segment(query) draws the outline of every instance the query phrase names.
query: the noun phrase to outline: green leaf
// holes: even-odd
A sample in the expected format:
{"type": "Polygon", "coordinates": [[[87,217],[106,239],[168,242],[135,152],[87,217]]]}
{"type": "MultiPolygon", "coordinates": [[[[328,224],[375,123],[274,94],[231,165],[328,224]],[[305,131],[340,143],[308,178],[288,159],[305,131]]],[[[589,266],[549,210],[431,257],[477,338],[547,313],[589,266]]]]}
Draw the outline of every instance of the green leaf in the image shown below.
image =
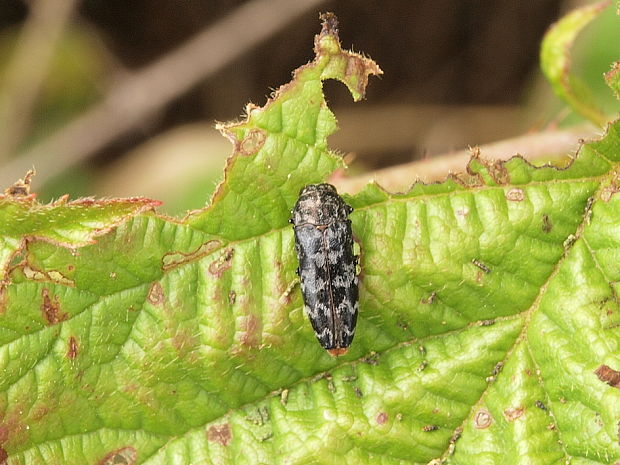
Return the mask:
{"type": "Polygon", "coordinates": [[[609,0],[584,6],[572,11],[555,24],[550,27],[542,41],[540,54],[541,66],[543,72],[550,83],[555,93],[563,100],[577,113],[599,126],[604,126],[608,118],[595,102],[592,96],[592,92],[582,80],[570,72],[571,58],[571,48],[579,32],[593,20],[605,8],[609,6],[609,0]]]}
{"type": "MultiPolygon", "coordinates": [[[[285,463],[480,464],[541,463],[612,464],[620,460],[618,430],[620,419],[620,312],[616,290],[620,277],[620,202],[617,171],[620,163],[620,122],[612,123],[603,139],[584,145],[568,169],[535,168],[518,156],[503,163],[473,158],[466,174],[434,185],[417,184],[406,194],[389,194],[373,183],[348,201],[356,208],[350,217],[361,250],[360,313],[356,337],[346,357],[333,358],[319,346],[304,313],[295,271],[297,264],[288,213],[302,185],[323,180],[342,163],[327,147],[324,139],[335,130],[335,119],[324,103],[321,80],[332,77],[347,83],[355,98],[362,97],[368,75],[380,72],[373,61],[340,49],[334,17],[328,14],[315,43],[316,60],[298,70],[263,108],[250,107],[246,121],[221,127],[235,145],[222,182],[210,205],[180,221],[147,212],[124,218],[116,228],[79,248],[46,237],[29,239],[19,261],[12,260],[0,311],[0,460],[10,464],[258,464],[285,463]]],[[[32,229],[17,229],[22,222],[36,224],[27,208],[23,217],[7,218],[2,238],[30,237],[32,229]]],[[[56,232],[51,216],[35,229],[56,232]]],[[[56,235],[76,239],[73,223],[56,235]]]]}
{"type": "Polygon", "coordinates": [[[18,182],[4,194],[0,194],[0,294],[11,263],[16,260],[25,249],[29,241],[47,241],[60,246],[77,248],[94,242],[94,238],[106,234],[131,217],[158,206],[160,202],[142,198],[96,200],[85,198],[70,202],[64,197],[55,202],[45,205],[39,204],[29,192],[30,177],[35,173],[29,172],[24,180],[18,182]]]}
{"type": "Polygon", "coordinates": [[[233,143],[234,151],[226,166],[224,181],[218,186],[209,207],[190,216],[187,222],[196,229],[230,240],[242,239],[262,234],[286,224],[300,188],[308,184],[322,181],[337,168],[343,166],[342,159],[328,150],[326,138],[337,130],[336,118],[326,105],[321,82],[326,79],[338,79],[347,85],[355,100],[362,98],[369,74],[380,74],[381,70],[374,62],[359,55],[341,50],[335,27],[330,28],[328,19],[321,33],[315,39],[315,61],[296,70],[290,83],[280,88],[262,109],[251,104],[246,107],[247,118],[242,122],[217,126],[233,143]]]}

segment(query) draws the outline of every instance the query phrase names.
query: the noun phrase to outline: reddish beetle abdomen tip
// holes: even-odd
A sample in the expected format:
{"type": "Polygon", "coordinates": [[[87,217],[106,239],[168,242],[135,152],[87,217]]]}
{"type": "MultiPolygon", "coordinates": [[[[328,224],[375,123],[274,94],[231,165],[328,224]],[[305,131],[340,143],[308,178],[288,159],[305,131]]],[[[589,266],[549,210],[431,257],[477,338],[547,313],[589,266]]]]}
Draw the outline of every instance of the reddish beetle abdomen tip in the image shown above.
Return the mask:
{"type": "Polygon", "coordinates": [[[331,349],[327,350],[329,354],[335,357],[339,356],[344,355],[348,352],[348,348],[333,348],[335,349],[331,349]]]}

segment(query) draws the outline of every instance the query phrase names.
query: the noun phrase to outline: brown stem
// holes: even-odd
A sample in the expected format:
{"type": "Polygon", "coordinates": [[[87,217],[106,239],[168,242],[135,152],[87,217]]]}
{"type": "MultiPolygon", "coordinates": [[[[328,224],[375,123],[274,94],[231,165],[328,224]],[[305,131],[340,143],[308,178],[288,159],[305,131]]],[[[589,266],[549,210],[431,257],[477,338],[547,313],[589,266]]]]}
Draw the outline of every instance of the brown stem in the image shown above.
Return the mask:
{"type": "MultiPolygon", "coordinates": [[[[350,178],[338,177],[332,180],[340,192],[353,194],[359,191],[370,181],[374,180],[385,189],[392,192],[400,192],[407,191],[416,180],[431,182],[442,180],[451,172],[464,172],[472,150],[462,150],[455,152],[436,156],[426,159],[390,167],[350,178]]],[[[559,130],[548,130],[525,135],[518,137],[480,146],[481,156],[486,159],[507,159],[518,154],[529,160],[554,159],[573,154],[577,150],[580,140],[593,136],[595,129],[590,126],[577,126],[569,129],[559,130]]]]}

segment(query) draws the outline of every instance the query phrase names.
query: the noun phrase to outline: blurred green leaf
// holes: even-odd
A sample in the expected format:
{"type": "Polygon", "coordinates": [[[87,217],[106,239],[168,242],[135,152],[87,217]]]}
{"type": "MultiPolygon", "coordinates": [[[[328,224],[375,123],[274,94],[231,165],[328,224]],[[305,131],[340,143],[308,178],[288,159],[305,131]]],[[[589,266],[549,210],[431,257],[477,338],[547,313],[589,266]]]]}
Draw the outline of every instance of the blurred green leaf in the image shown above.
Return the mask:
{"type": "MultiPolygon", "coordinates": [[[[337,127],[322,95],[322,79],[333,78],[346,82],[356,99],[363,95],[368,75],[380,71],[372,61],[340,49],[332,16],[315,42],[316,59],[296,72],[292,82],[280,88],[264,108],[250,107],[246,121],[221,127],[236,146],[211,205],[181,221],[148,213],[131,217],[90,246],[67,248],[48,240],[28,240],[22,261],[13,264],[0,301],[0,455],[9,464],[302,464],[441,464],[571,463],[610,464],[619,460],[620,389],[615,385],[614,370],[620,370],[620,312],[616,288],[620,278],[620,202],[617,170],[620,163],[620,122],[613,122],[604,138],[584,146],[568,169],[535,168],[518,156],[504,163],[473,158],[466,175],[433,185],[415,184],[408,194],[390,194],[373,184],[348,201],[357,209],[350,215],[361,252],[361,307],[356,338],[346,357],[332,358],[319,346],[305,316],[295,274],[297,264],[288,214],[302,185],[323,180],[343,162],[327,150],[326,139],[337,127]]],[[[4,230],[23,234],[11,219],[4,230]]],[[[51,216],[36,227],[52,230],[51,216]]]]}
{"type": "Polygon", "coordinates": [[[543,39],[540,55],[542,70],[556,94],[569,105],[575,111],[598,126],[603,126],[608,119],[603,111],[595,101],[592,90],[588,84],[576,75],[571,72],[571,49],[578,34],[611,3],[607,0],[605,1],[575,9],[549,28],[543,39]]]}
{"type": "MultiPolygon", "coordinates": [[[[48,135],[74,117],[100,98],[108,78],[106,56],[102,45],[91,32],[83,28],[72,26],[66,30],[59,40],[49,66],[49,71],[42,85],[38,103],[34,110],[30,134],[25,142],[27,146],[48,135]]],[[[0,38],[0,76],[4,71],[3,66],[10,61],[19,30],[7,30],[0,38]]]]}

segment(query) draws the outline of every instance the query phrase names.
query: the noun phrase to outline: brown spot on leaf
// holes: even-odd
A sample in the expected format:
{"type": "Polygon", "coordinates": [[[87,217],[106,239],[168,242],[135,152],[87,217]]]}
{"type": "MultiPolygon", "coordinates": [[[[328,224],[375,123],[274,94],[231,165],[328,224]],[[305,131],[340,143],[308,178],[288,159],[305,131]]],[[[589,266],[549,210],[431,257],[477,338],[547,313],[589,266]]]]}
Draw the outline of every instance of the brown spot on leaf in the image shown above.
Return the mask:
{"type": "Polygon", "coordinates": [[[260,339],[260,319],[257,315],[250,314],[243,318],[243,322],[241,324],[241,329],[243,332],[240,339],[241,344],[247,346],[251,347],[255,347],[259,345],[260,339]]]}
{"type": "Polygon", "coordinates": [[[525,410],[524,407],[520,406],[521,407],[511,407],[504,410],[503,414],[507,421],[514,421],[524,415],[525,410]]]}
{"type": "Polygon", "coordinates": [[[124,387],[122,391],[130,393],[135,392],[138,390],[139,386],[137,383],[130,383],[124,387]]]}
{"type": "Polygon", "coordinates": [[[208,428],[207,433],[207,437],[210,442],[217,442],[223,446],[227,446],[230,444],[232,437],[232,433],[228,422],[220,425],[213,425],[208,428]]]}
{"type": "Polygon", "coordinates": [[[505,195],[507,200],[509,201],[516,202],[520,202],[524,200],[525,198],[525,194],[522,188],[512,188],[507,191],[505,195]]]}
{"type": "Polygon", "coordinates": [[[438,426],[433,424],[428,424],[430,425],[426,425],[421,429],[425,432],[430,432],[438,430],[439,428],[438,426]]]}
{"type": "Polygon", "coordinates": [[[491,415],[489,411],[485,409],[481,409],[476,412],[474,419],[474,424],[475,428],[480,429],[485,429],[492,425],[493,420],[491,415]]]}
{"type": "Polygon", "coordinates": [[[234,290],[230,290],[232,291],[229,291],[228,296],[229,303],[231,306],[235,304],[236,298],[236,293],[234,290]]]}
{"type": "Polygon", "coordinates": [[[191,355],[194,348],[200,344],[193,332],[188,328],[178,328],[172,338],[171,342],[176,352],[180,358],[184,358],[186,356],[191,355]]]}
{"type": "Polygon", "coordinates": [[[265,142],[266,138],[264,131],[255,128],[249,131],[243,140],[239,143],[239,152],[243,155],[247,156],[255,154],[261,149],[265,142]]]}
{"type": "MultiPolygon", "coordinates": [[[[362,76],[365,70],[365,64],[363,60],[358,57],[354,56],[349,56],[347,62],[345,70],[345,78],[355,77],[358,76],[362,76]]],[[[367,83],[363,82],[358,82],[358,85],[356,87],[356,91],[361,94],[362,94],[367,83]]]]}
{"type": "Polygon", "coordinates": [[[151,286],[148,294],[147,299],[151,304],[158,306],[163,304],[165,300],[165,297],[163,289],[161,285],[157,280],[151,286]]]}
{"type": "Polygon", "coordinates": [[[508,184],[510,181],[510,177],[507,169],[506,169],[504,161],[500,160],[495,160],[493,161],[488,161],[485,163],[488,170],[489,174],[497,184],[508,184]]]}
{"type": "MultiPolygon", "coordinates": [[[[14,445],[27,443],[28,439],[28,428],[22,421],[24,411],[25,407],[21,404],[16,405],[12,405],[12,410],[8,411],[0,412],[5,414],[4,420],[0,425],[0,445],[10,441],[14,445]]],[[[5,407],[0,405],[0,409],[5,407]]]]}
{"type": "Polygon", "coordinates": [[[56,296],[51,297],[47,288],[43,288],[42,293],[43,301],[41,307],[42,314],[49,325],[53,325],[66,320],[69,315],[61,311],[59,298],[56,296]]]}
{"type": "Polygon", "coordinates": [[[613,195],[620,191],[620,186],[619,188],[617,180],[618,181],[616,177],[615,176],[611,183],[602,190],[600,196],[601,200],[606,203],[610,201],[613,195]]]}
{"type": "Polygon", "coordinates": [[[547,214],[543,214],[542,219],[542,231],[546,233],[548,233],[552,230],[553,226],[552,222],[547,214]]]}
{"type": "Polygon", "coordinates": [[[220,278],[224,272],[232,266],[232,258],[234,254],[234,249],[228,247],[219,258],[215,260],[210,264],[208,269],[210,273],[218,278],[220,278]]]}
{"type": "Polygon", "coordinates": [[[135,448],[128,446],[129,447],[124,447],[111,452],[98,462],[98,465],[135,465],[137,458],[137,452],[135,448]]]}
{"type": "Polygon", "coordinates": [[[3,447],[0,447],[0,465],[5,465],[7,462],[8,457],[8,453],[6,451],[3,447]]]}
{"type": "Polygon", "coordinates": [[[376,422],[381,425],[385,424],[388,421],[389,417],[388,413],[386,412],[381,412],[377,415],[376,420],[376,422]]]}
{"type": "Polygon", "coordinates": [[[49,406],[44,405],[40,405],[35,409],[34,410],[31,417],[32,419],[37,421],[44,417],[45,416],[50,413],[51,410],[49,406]]]}
{"type": "Polygon", "coordinates": [[[66,356],[70,359],[73,360],[77,357],[78,353],[78,346],[76,338],[72,336],[70,336],[68,342],[68,348],[66,356]]]}
{"type": "Polygon", "coordinates": [[[209,254],[221,246],[221,242],[218,240],[210,240],[200,245],[196,250],[188,253],[182,252],[170,252],[165,254],[162,258],[162,269],[165,271],[189,262],[197,260],[209,254]]]}
{"type": "Polygon", "coordinates": [[[469,215],[470,211],[468,207],[463,207],[456,210],[456,212],[457,216],[466,217],[469,215]]]}
{"type": "Polygon", "coordinates": [[[6,288],[4,284],[0,282],[0,315],[1,315],[5,312],[6,308],[6,300],[7,302],[6,293],[6,288]]]}
{"type": "Polygon", "coordinates": [[[607,365],[601,365],[596,369],[594,373],[598,376],[599,379],[604,382],[613,387],[620,389],[620,372],[613,369],[607,365]]]}

